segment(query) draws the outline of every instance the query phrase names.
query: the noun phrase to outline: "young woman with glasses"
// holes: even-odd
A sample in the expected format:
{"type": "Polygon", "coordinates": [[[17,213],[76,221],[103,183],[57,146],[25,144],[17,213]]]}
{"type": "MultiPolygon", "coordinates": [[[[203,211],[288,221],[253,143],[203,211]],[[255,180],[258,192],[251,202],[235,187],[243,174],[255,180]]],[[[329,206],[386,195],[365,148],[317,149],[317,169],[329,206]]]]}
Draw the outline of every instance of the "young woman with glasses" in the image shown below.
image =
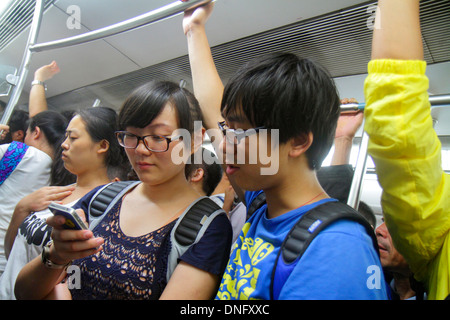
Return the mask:
{"type": "MultiPolygon", "coordinates": [[[[81,269],[81,288],[68,290],[67,286],[57,285],[65,275],[63,269],[50,269],[37,259],[28,264],[21,272],[16,283],[16,294],[18,298],[43,298],[52,293],[59,297],[63,295],[76,299],[210,299],[214,297],[221,276],[228,261],[232,234],[231,226],[225,213],[216,217],[198,243],[194,245],[182,256],[169,281],[166,281],[167,261],[170,245],[170,233],[179,215],[199,197],[185,177],[185,164],[173,161],[182,143],[186,150],[194,150],[194,146],[184,139],[178,139],[179,130],[187,130],[192,135],[202,135],[202,130],[194,133],[194,121],[202,119],[198,104],[191,93],[170,82],[152,82],[136,89],[124,103],[119,115],[119,130],[116,134],[119,142],[125,149],[127,156],[141,183],[125,194],[99,225],[92,230],[73,231],[60,229],[63,221],[53,217],[47,221],[55,227],[52,236],[54,243],[49,249],[48,259],[55,264],[63,266],[71,262],[81,269]],[[34,281],[40,278],[39,289],[34,281]]],[[[85,212],[94,191],[81,200],[80,206],[85,212]]]]}

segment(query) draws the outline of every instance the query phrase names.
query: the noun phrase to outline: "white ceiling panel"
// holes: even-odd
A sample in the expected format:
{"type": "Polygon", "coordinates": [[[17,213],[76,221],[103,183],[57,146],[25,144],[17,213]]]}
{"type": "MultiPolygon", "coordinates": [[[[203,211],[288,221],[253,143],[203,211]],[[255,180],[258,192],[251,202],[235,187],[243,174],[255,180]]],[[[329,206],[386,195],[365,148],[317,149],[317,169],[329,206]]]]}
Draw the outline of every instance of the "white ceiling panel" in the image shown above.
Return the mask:
{"type": "MultiPolygon", "coordinates": [[[[218,0],[215,4],[215,9],[207,25],[209,41],[212,46],[242,38],[268,30],[303,20],[345,7],[365,2],[364,0],[319,0],[315,1],[303,0],[280,0],[276,1],[258,0],[218,0]]],[[[109,37],[105,40],[141,67],[145,67],[181,56],[187,53],[186,41],[182,29],[182,13],[173,17],[121,34],[109,37]]],[[[173,2],[169,0],[146,1],[142,0],[127,1],[121,0],[98,0],[94,1],[84,0],[59,0],[54,5],[66,12],[68,7],[75,4],[80,8],[82,25],[90,30],[101,28],[162,7],[173,2]]]]}
{"type": "MultiPolygon", "coordinates": [[[[139,67],[126,56],[103,40],[99,40],[88,43],[55,50],[34,53],[30,64],[28,77],[23,90],[28,93],[33,76],[34,71],[41,66],[49,63],[53,60],[57,61],[61,69],[61,75],[57,75],[54,80],[50,80],[47,95],[50,97],[116,76],[125,73],[137,70],[139,67]]],[[[44,14],[38,39],[38,43],[66,38],[87,32],[88,30],[82,25],[77,29],[70,29],[66,27],[68,15],[57,7],[51,7],[44,14]]],[[[0,64],[11,64],[19,67],[24,51],[29,31],[28,27],[15,39],[14,46],[10,45],[1,52],[0,59],[0,64]]],[[[26,103],[26,96],[22,96],[21,103],[26,103]]]]}

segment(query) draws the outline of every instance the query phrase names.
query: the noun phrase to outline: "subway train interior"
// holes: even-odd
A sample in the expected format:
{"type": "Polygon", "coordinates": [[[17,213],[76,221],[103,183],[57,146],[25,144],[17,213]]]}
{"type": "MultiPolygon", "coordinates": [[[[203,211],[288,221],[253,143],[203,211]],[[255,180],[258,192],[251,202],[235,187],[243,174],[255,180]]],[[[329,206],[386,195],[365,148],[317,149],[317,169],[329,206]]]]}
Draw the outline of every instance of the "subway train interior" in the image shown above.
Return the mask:
{"type": "MultiPolygon", "coordinates": [[[[27,110],[28,96],[34,71],[41,66],[56,61],[62,71],[47,83],[47,97],[50,110],[76,109],[96,105],[108,106],[118,110],[130,91],[143,83],[153,79],[176,81],[192,90],[192,83],[185,38],[182,28],[183,8],[168,16],[136,26],[135,28],[82,43],[52,48],[39,48],[39,44],[50,43],[104,29],[146,14],[157,14],[159,9],[175,4],[199,3],[199,1],[149,0],[44,0],[42,6],[43,12],[35,48],[31,56],[15,108],[27,110]]],[[[341,98],[353,98],[364,105],[363,87],[371,52],[372,32],[376,7],[376,1],[346,0],[215,0],[215,8],[207,25],[207,32],[216,66],[224,83],[246,61],[264,53],[276,51],[287,51],[315,60],[327,68],[337,85],[341,98]]],[[[442,164],[445,171],[450,172],[450,39],[450,0],[422,0],[421,5],[421,21],[430,96],[442,102],[431,105],[436,132],[442,143],[442,164]]],[[[36,5],[42,1],[30,0],[2,0],[0,6],[0,72],[3,108],[0,112],[4,115],[18,80],[26,54],[36,5]]],[[[360,198],[371,206],[380,220],[382,214],[380,203],[381,190],[378,184],[373,164],[369,156],[360,191],[360,198]]],[[[350,162],[356,167],[363,133],[361,128],[355,138],[350,162]]],[[[325,159],[324,166],[330,162],[330,156],[325,159]]]]}

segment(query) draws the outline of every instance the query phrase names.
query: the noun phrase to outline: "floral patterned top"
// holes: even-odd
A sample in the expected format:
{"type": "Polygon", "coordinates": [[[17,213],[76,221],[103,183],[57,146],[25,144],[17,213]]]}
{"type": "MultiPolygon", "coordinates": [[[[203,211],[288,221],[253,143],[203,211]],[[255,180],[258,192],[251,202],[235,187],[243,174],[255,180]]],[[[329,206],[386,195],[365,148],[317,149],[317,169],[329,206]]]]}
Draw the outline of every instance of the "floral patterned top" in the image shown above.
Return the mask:
{"type": "Polygon", "coordinates": [[[167,258],[170,247],[169,237],[175,221],[145,235],[137,237],[130,237],[124,234],[119,225],[119,215],[121,202],[118,202],[112,210],[94,230],[95,236],[101,236],[105,239],[103,249],[96,254],[78,260],[73,263],[80,267],[81,275],[80,287],[72,286],[71,292],[73,299],[111,299],[115,300],[132,299],[158,299],[164,289],[166,282],[167,258]]]}
{"type": "MultiPolygon", "coordinates": [[[[96,299],[128,300],[137,299],[159,299],[167,283],[167,270],[168,258],[171,248],[170,234],[177,220],[173,221],[162,227],[147,234],[136,237],[131,237],[124,234],[120,227],[120,210],[122,203],[122,198],[93,230],[95,236],[104,238],[103,249],[96,254],[75,261],[68,271],[67,281],[73,299],[91,300],[96,299]]],[[[190,247],[179,259],[190,265],[202,270],[221,277],[228,262],[232,237],[232,228],[228,218],[224,212],[215,217],[199,241],[190,247]]],[[[81,199],[73,208],[80,208],[87,212],[90,200],[98,188],[96,188],[81,199]]]]}

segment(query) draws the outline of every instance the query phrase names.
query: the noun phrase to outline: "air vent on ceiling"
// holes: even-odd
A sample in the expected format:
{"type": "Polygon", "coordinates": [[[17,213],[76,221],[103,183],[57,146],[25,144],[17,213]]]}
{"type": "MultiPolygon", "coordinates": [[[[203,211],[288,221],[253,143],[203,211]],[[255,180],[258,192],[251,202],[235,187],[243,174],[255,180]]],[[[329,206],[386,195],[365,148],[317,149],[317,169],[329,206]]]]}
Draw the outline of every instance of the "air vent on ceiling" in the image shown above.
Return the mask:
{"type": "MultiPolygon", "coordinates": [[[[300,56],[312,59],[324,65],[334,77],[367,73],[367,64],[370,59],[372,35],[373,31],[368,26],[368,19],[373,15],[371,8],[375,7],[377,2],[372,1],[367,3],[314,18],[248,37],[212,48],[212,50],[217,67],[224,77],[233,73],[236,68],[256,56],[275,51],[285,51],[295,53],[300,56]]],[[[421,20],[426,62],[431,64],[450,60],[450,0],[423,0],[421,4],[421,20]]]]}
{"type": "MultiPolygon", "coordinates": [[[[34,0],[18,0],[13,2],[0,18],[0,51],[5,47],[19,34],[26,28],[31,24],[33,17],[36,1],[34,0]]],[[[46,0],[44,5],[44,9],[48,8],[52,4],[54,0],[46,0]]]]}

